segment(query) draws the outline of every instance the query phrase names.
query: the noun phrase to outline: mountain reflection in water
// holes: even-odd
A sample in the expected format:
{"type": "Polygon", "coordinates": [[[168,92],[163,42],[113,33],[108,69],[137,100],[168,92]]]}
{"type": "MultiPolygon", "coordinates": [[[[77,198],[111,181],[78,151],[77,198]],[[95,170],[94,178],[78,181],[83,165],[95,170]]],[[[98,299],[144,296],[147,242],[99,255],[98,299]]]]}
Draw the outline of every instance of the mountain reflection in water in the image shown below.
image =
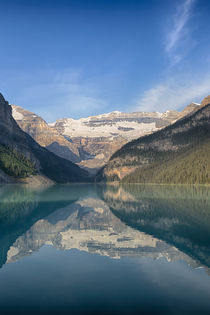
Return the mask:
{"type": "Polygon", "coordinates": [[[112,212],[125,223],[133,228],[146,233],[166,242],[172,246],[174,246],[182,252],[188,255],[200,265],[210,267],[210,192],[209,188],[200,186],[199,187],[177,186],[152,186],[129,185],[122,187],[108,187],[103,193],[103,198],[106,202],[112,212]]]}
{"type": "MultiPolygon", "coordinates": [[[[175,272],[183,273],[183,279],[189,277],[182,265],[184,261],[191,269],[203,267],[201,280],[196,272],[195,277],[199,279],[198,288],[198,293],[202,284],[205,294],[210,287],[209,275],[210,259],[210,191],[208,187],[154,186],[128,185],[124,186],[83,185],[60,185],[47,188],[31,189],[21,186],[0,187],[0,281],[7,283],[8,279],[3,277],[5,271],[7,275],[14,275],[7,267],[15,265],[18,271],[14,274],[22,274],[30,260],[24,260],[27,256],[32,258],[31,264],[42,276],[47,275],[47,280],[43,280],[42,287],[52,287],[51,278],[55,277],[54,287],[55,291],[53,297],[49,294],[45,301],[47,310],[56,310],[52,303],[66,299],[64,305],[68,305],[67,313],[73,310],[75,314],[101,314],[98,309],[100,303],[109,308],[103,313],[126,314],[135,314],[128,306],[135,305],[138,314],[142,304],[149,309],[153,306],[149,300],[152,293],[155,298],[153,313],[158,314],[157,308],[159,307],[161,314],[177,313],[171,301],[165,309],[162,304],[173,299],[164,292],[172,289],[179,295],[180,289],[176,282],[176,274],[170,275],[166,264],[175,263],[175,272]],[[61,258],[64,252],[71,252],[73,259],[72,265],[58,263],[57,254],[53,254],[49,249],[58,249],[61,258]],[[43,250],[46,256],[46,265],[37,265],[35,253],[43,255],[43,250]],[[142,281],[143,290],[148,294],[148,301],[139,299],[139,287],[142,281]],[[69,298],[68,291],[72,281],[73,290],[78,290],[76,297],[69,298]],[[162,275],[158,281],[159,294],[154,283],[157,276],[155,272],[156,267],[162,275]],[[47,267],[55,260],[57,269],[52,275],[47,267]],[[124,278],[130,289],[130,294],[126,290],[126,285],[120,285],[124,278]],[[66,287],[64,295],[58,299],[62,286],[66,287]],[[97,303],[91,296],[100,292],[97,303]],[[60,279],[68,275],[72,278],[69,282],[60,279]],[[22,270],[15,264],[24,261],[22,270]],[[108,259],[99,266],[99,258],[108,259]],[[76,301],[82,297],[86,306],[76,301]],[[116,262],[118,267],[110,265],[109,261],[116,262]],[[91,278],[88,283],[82,278],[86,276],[91,278]],[[87,285],[91,281],[100,281],[96,284],[87,285]],[[78,274],[74,275],[74,268],[79,270],[78,274]],[[100,291],[105,284],[110,287],[100,291]],[[112,286],[118,296],[113,295],[112,286]],[[166,277],[164,284],[162,284],[162,277],[166,277]],[[60,276],[55,276],[58,268],[60,276]],[[101,267],[103,272],[97,273],[101,267]],[[208,278],[202,283],[204,276],[208,278]],[[75,249],[80,253],[75,255],[75,249]],[[140,264],[143,271],[139,271],[140,264]],[[148,284],[148,277],[152,278],[148,284]],[[126,259],[131,259],[129,264],[126,259]],[[79,304],[82,309],[77,309],[79,304]],[[62,267],[65,271],[62,275],[62,267]],[[89,307],[89,311],[83,307],[89,307]],[[92,280],[96,276],[97,280],[92,280]],[[110,303],[105,302],[110,299],[110,303]]],[[[210,310],[210,305],[204,293],[199,293],[203,298],[202,302],[197,292],[188,293],[190,299],[194,296],[192,305],[189,314],[194,309],[201,311],[201,306],[197,304],[196,295],[204,310],[210,310]]],[[[35,287],[31,279],[31,288],[37,289],[36,294],[23,296],[19,297],[20,308],[32,299],[31,305],[35,305],[34,299],[40,296],[40,281],[35,287]]],[[[187,283],[188,288],[192,286],[190,281],[198,281],[193,278],[187,282],[183,280],[181,287],[187,283]]],[[[18,291],[15,290],[13,303],[16,308],[18,291]]],[[[6,301],[4,296],[0,297],[0,308],[2,303],[6,301]]],[[[7,291],[0,286],[0,295],[7,291]]],[[[184,314],[187,314],[188,300],[184,314]]],[[[8,297],[11,289],[8,284],[8,293],[8,297]]],[[[183,313],[179,310],[177,314],[183,313]]]]}
{"type": "Polygon", "coordinates": [[[79,185],[77,186],[54,186],[47,189],[38,190],[28,189],[21,186],[1,188],[0,217],[0,231],[1,265],[15,261],[38,250],[45,244],[64,250],[72,248],[115,258],[125,256],[158,258],[163,256],[168,260],[174,260],[183,259],[193,266],[201,266],[210,267],[210,190],[204,187],[194,187],[190,188],[162,186],[105,186],[79,185]]]}

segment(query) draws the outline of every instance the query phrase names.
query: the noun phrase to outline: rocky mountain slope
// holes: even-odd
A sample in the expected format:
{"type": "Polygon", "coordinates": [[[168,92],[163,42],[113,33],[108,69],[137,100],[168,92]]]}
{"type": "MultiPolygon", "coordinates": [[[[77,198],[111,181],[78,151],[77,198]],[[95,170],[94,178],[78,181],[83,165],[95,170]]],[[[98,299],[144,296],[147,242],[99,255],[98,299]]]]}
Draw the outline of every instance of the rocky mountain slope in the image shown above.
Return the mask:
{"type": "Polygon", "coordinates": [[[21,128],[32,136],[40,145],[44,146],[57,155],[67,159],[76,163],[82,167],[86,168],[89,172],[94,173],[106,163],[112,155],[115,152],[128,142],[132,140],[160,129],[170,124],[174,121],[198,108],[200,104],[192,103],[183,112],[171,111],[167,111],[162,114],[157,112],[149,113],[142,112],[122,113],[117,111],[106,114],[75,120],[70,118],[62,119],[48,125],[42,118],[18,106],[12,106],[13,110],[13,116],[21,128]]]}
{"type": "Polygon", "coordinates": [[[142,137],[127,144],[114,154],[103,170],[99,175],[106,180],[122,180],[126,182],[155,183],[186,183],[190,184],[201,183],[210,183],[210,103],[206,97],[197,111],[197,108],[186,116],[178,120],[173,124],[148,136],[142,137]]]}
{"type": "Polygon", "coordinates": [[[43,175],[51,181],[60,182],[80,181],[85,179],[86,175],[85,171],[81,170],[78,166],[70,162],[55,155],[39,145],[38,143],[34,141],[32,137],[23,131],[18,125],[12,116],[12,108],[4,98],[2,94],[0,94],[0,149],[1,153],[0,156],[1,182],[8,182],[8,178],[12,181],[14,181],[38,174],[43,175]]]}
{"type": "Polygon", "coordinates": [[[73,143],[77,145],[80,153],[81,160],[80,165],[82,165],[90,170],[96,170],[100,168],[108,161],[112,154],[122,147],[126,143],[143,135],[149,134],[169,124],[179,116],[179,113],[175,111],[169,111],[163,114],[157,113],[146,113],[142,112],[126,113],[116,111],[109,113],[76,120],[72,119],[61,119],[49,125],[62,134],[66,139],[70,139],[73,143]]]}
{"type": "Polygon", "coordinates": [[[12,114],[14,118],[20,127],[27,133],[37,142],[42,146],[46,147],[50,151],[61,157],[69,160],[73,162],[79,162],[79,153],[76,145],[69,141],[64,138],[56,129],[52,128],[39,116],[29,111],[24,109],[19,106],[12,105],[12,114]]]}

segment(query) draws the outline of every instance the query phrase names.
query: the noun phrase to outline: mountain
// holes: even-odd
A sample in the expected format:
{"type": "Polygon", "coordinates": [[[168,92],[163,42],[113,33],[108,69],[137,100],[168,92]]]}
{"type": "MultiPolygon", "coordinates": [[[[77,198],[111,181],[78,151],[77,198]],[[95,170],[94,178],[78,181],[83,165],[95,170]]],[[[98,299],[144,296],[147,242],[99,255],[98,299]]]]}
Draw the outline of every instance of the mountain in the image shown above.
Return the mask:
{"type": "Polygon", "coordinates": [[[76,163],[81,167],[86,169],[89,173],[94,174],[107,163],[111,156],[124,145],[130,141],[151,133],[167,126],[178,119],[198,109],[201,105],[196,103],[191,103],[181,112],[169,110],[163,113],[153,112],[149,113],[143,112],[124,113],[117,111],[105,114],[83,118],[77,120],[70,118],[59,119],[53,123],[47,124],[41,117],[18,106],[12,105],[13,112],[13,116],[20,127],[40,144],[59,156],[76,163]]]}
{"type": "Polygon", "coordinates": [[[155,112],[151,113],[138,112],[130,113],[123,113],[116,111],[106,114],[75,120],[70,118],[60,119],[53,123],[47,124],[42,118],[35,114],[18,106],[12,105],[13,112],[13,116],[20,127],[40,144],[57,155],[73,162],[86,169],[93,174],[107,162],[114,152],[121,148],[126,143],[143,135],[149,134],[154,131],[167,126],[180,117],[180,113],[176,111],[167,111],[163,114],[155,112]]]}
{"type": "Polygon", "coordinates": [[[77,147],[71,142],[65,139],[56,129],[52,128],[39,116],[34,113],[24,109],[19,106],[12,105],[12,113],[13,117],[21,128],[33,138],[37,142],[42,146],[46,147],[50,151],[61,157],[69,160],[73,162],[79,162],[79,153],[77,147]]]}
{"type": "Polygon", "coordinates": [[[50,125],[66,138],[76,144],[80,153],[81,162],[79,164],[92,172],[96,172],[100,168],[108,161],[112,154],[122,147],[126,143],[143,135],[149,134],[154,131],[166,126],[179,117],[179,112],[173,111],[169,111],[163,114],[154,112],[152,113],[138,112],[128,113],[124,113],[117,111],[109,113],[76,120],[69,118],[58,120],[50,125]]]}
{"type": "Polygon", "coordinates": [[[186,116],[181,118],[171,125],[150,135],[142,137],[127,144],[114,154],[103,170],[98,174],[99,178],[110,181],[116,180],[130,183],[134,182],[143,183],[197,184],[210,184],[210,109],[209,96],[203,100],[202,104],[186,116]]]}
{"type": "Polygon", "coordinates": [[[192,114],[192,113],[197,111],[201,106],[201,104],[193,102],[188,105],[181,111],[178,119],[185,117],[192,114]]]}
{"type": "Polygon", "coordinates": [[[209,104],[210,104],[210,95],[209,95],[203,99],[201,103],[202,108],[203,107],[209,104]]]}
{"type": "Polygon", "coordinates": [[[61,158],[42,147],[29,135],[20,128],[12,116],[12,108],[4,98],[2,94],[0,94],[0,167],[0,178],[1,182],[11,182],[19,180],[22,178],[29,178],[29,182],[34,175],[37,175],[43,181],[53,181],[63,183],[67,182],[84,181],[86,178],[86,172],[71,162],[61,158]]]}

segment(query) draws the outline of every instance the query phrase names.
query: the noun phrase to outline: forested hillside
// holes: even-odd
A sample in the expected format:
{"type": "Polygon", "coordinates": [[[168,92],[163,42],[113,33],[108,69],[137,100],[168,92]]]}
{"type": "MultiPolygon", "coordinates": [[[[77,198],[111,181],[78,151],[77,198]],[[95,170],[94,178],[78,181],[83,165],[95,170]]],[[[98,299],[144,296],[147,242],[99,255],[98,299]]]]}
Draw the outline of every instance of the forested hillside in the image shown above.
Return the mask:
{"type": "Polygon", "coordinates": [[[1,169],[8,175],[12,176],[16,178],[24,178],[30,175],[35,175],[37,172],[32,162],[26,158],[16,151],[10,149],[5,146],[0,145],[0,169],[1,169]]]}

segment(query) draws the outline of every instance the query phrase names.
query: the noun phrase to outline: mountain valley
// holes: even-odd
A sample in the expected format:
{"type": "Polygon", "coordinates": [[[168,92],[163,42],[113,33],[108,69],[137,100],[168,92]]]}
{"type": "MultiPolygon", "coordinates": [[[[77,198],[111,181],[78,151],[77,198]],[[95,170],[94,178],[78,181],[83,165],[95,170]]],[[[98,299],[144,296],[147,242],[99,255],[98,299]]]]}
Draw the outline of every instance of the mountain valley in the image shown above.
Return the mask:
{"type": "Polygon", "coordinates": [[[66,119],[61,119],[49,124],[36,114],[17,106],[8,104],[1,94],[0,103],[2,112],[1,119],[1,128],[2,132],[0,137],[1,167],[0,178],[2,182],[9,183],[21,179],[45,183],[49,181],[61,183],[93,181],[95,176],[96,181],[121,181],[129,183],[184,183],[193,184],[197,183],[206,184],[210,181],[209,149],[210,145],[209,128],[209,115],[210,101],[209,96],[204,99],[201,104],[191,103],[180,112],[176,111],[167,111],[163,113],[154,112],[150,113],[141,112],[125,113],[115,111],[110,113],[76,120],[70,118],[66,119]]]}
{"type": "Polygon", "coordinates": [[[201,105],[196,103],[192,103],[181,112],[169,110],[164,113],[153,112],[149,113],[143,112],[124,113],[116,111],[109,113],[76,120],[71,118],[60,119],[53,123],[47,124],[41,117],[18,106],[12,105],[13,112],[13,116],[21,128],[37,141],[40,145],[45,147],[49,150],[61,157],[76,163],[81,167],[86,169],[90,174],[94,175],[102,167],[107,163],[111,156],[124,145],[129,142],[142,136],[152,133],[169,125],[178,119],[198,109],[201,105]]]}

